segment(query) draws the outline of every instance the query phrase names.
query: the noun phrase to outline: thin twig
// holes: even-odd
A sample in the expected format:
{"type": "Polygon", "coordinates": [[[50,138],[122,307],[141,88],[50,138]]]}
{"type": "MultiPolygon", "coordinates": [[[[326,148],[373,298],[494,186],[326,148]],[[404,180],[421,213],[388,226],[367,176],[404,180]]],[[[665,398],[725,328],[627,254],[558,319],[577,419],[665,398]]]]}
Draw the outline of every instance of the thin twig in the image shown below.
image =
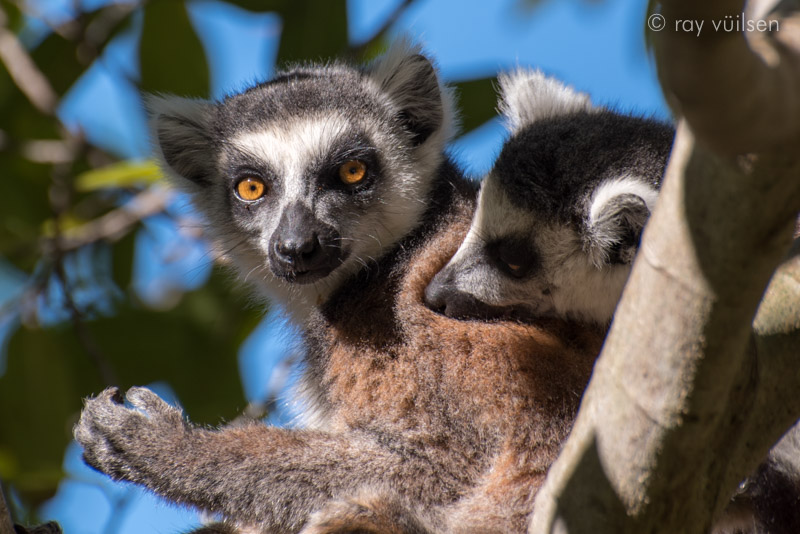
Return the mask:
{"type": "Polygon", "coordinates": [[[108,385],[120,385],[116,374],[94,340],[85,323],[84,315],[75,301],[64,264],[67,251],[60,247],[62,234],[61,221],[63,216],[71,208],[74,191],[72,187],[73,164],[87,152],[88,144],[82,135],[72,135],[64,130],[64,134],[71,157],[61,164],[54,166],[52,174],[52,183],[49,196],[50,203],[53,214],[54,230],[53,247],[45,253],[51,257],[54,272],[62,287],[66,306],[69,312],[78,339],[97,370],[102,381],[108,385]]]}
{"type": "Polygon", "coordinates": [[[63,256],[56,261],[54,271],[58,279],[62,286],[65,301],[70,314],[73,326],[80,342],[87,354],[98,371],[101,379],[105,385],[114,386],[119,386],[120,383],[116,374],[111,365],[110,365],[89,331],[85,323],[83,312],[79,309],[73,297],[63,264],[63,256]]]}
{"type": "Polygon", "coordinates": [[[32,104],[42,113],[49,116],[54,115],[58,99],[57,94],[46,77],[36,65],[15,34],[7,28],[7,17],[4,11],[0,7],[0,58],[15,83],[32,104]]]}
{"type": "Polygon", "coordinates": [[[44,241],[43,246],[46,252],[57,249],[63,252],[68,252],[99,241],[115,242],[128,234],[133,227],[147,217],[163,212],[173,194],[170,190],[159,188],[148,188],[138,194],[130,201],[123,206],[113,210],[100,217],[70,231],[44,241]]]}
{"type": "Polygon", "coordinates": [[[130,506],[137,495],[133,487],[129,487],[121,496],[117,497],[109,492],[105,491],[106,498],[111,502],[112,512],[108,518],[103,529],[103,534],[113,534],[119,532],[126,515],[130,513],[130,506]]]}

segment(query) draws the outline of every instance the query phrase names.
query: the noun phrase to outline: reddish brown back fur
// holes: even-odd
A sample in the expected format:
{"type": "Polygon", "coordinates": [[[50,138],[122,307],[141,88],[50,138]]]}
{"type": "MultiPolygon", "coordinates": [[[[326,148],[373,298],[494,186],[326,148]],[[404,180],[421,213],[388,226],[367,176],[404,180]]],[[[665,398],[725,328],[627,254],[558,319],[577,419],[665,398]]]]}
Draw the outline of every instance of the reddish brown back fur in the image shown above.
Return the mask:
{"type": "Polygon", "coordinates": [[[328,322],[324,344],[330,348],[322,379],[335,431],[366,430],[405,447],[434,450],[441,488],[437,495],[410,495],[435,504],[450,504],[451,529],[463,521],[475,529],[476,518],[493,531],[524,530],[525,518],[532,507],[532,499],[567,435],[604,335],[594,328],[545,319],[535,325],[507,322],[457,321],[431,311],[423,303],[424,290],[435,274],[453,256],[468,228],[473,208],[468,194],[459,200],[446,220],[449,227],[440,230],[410,257],[398,276],[381,277],[379,289],[367,281],[339,297],[325,315],[328,322]]]}

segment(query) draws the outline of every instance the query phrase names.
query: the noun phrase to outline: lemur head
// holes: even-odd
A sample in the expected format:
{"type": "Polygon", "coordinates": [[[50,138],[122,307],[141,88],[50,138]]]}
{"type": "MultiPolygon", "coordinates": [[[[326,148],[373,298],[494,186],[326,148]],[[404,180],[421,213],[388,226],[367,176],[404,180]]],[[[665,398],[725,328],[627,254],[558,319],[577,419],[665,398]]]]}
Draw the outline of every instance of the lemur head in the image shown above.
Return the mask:
{"type": "Polygon", "coordinates": [[[217,102],[168,97],[150,97],[148,104],[157,152],[170,176],[187,192],[207,220],[211,236],[247,279],[255,282],[270,296],[314,304],[323,300],[347,277],[383,254],[419,223],[445,145],[453,129],[453,112],[449,91],[440,84],[436,70],[418,48],[402,41],[372,65],[360,68],[339,63],[298,67],[278,74],[274,79],[217,102]]]}
{"type": "Polygon", "coordinates": [[[604,324],[611,319],[637,250],[641,233],[653,206],[673,138],[672,128],[651,120],[627,116],[593,106],[588,97],[537,71],[520,71],[499,78],[502,95],[500,108],[512,132],[491,172],[483,182],[476,211],[470,230],[458,252],[425,290],[428,305],[454,317],[510,315],[519,317],[554,316],[604,324]]]}

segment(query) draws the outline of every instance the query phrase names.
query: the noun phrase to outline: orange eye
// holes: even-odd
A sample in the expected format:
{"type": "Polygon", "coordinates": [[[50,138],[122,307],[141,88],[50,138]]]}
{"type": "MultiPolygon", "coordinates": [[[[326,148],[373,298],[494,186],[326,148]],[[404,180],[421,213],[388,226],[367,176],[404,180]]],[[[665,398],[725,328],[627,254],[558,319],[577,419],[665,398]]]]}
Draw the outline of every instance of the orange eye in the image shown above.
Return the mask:
{"type": "Polygon", "coordinates": [[[348,161],[339,168],[339,177],[344,184],[353,185],[358,183],[363,180],[366,175],[366,165],[361,161],[355,160],[348,161]]]}
{"type": "Polygon", "coordinates": [[[260,199],[265,193],[266,189],[266,185],[261,179],[254,177],[248,177],[239,181],[236,186],[236,191],[239,197],[240,198],[245,201],[254,201],[260,199]]]}

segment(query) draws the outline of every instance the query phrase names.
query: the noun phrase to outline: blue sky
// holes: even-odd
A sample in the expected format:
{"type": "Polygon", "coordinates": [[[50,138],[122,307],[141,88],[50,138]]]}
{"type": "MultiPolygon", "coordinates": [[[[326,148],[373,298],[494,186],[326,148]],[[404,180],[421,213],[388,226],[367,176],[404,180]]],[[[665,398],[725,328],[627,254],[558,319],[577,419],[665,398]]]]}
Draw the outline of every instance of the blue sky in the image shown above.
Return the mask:
{"type": "MultiPolygon", "coordinates": [[[[419,41],[437,59],[446,80],[457,81],[487,76],[518,66],[537,67],[592,95],[593,102],[629,112],[667,118],[668,114],[643,43],[645,0],[609,0],[597,2],[574,0],[548,0],[529,13],[520,7],[523,0],[417,0],[391,30],[395,35],[406,34],[419,41]]],[[[145,121],[134,86],[127,79],[137,79],[137,27],[118,37],[66,98],[59,113],[67,124],[81,127],[91,140],[123,158],[146,158],[149,153],[145,121]]],[[[66,534],[180,532],[199,522],[196,513],[174,507],[134,488],[114,484],[81,464],[79,448],[73,444],[66,454],[65,469],[72,477],[63,483],[57,496],[42,509],[43,516],[60,521],[66,534]]],[[[220,96],[272,75],[281,27],[280,17],[270,14],[256,16],[217,1],[199,0],[192,3],[191,18],[201,36],[212,68],[212,97],[220,96]]],[[[203,246],[180,235],[172,222],[166,216],[147,221],[148,231],[138,236],[134,288],[144,301],[157,305],[158,295],[202,284],[208,275],[203,246]],[[169,257],[176,245],[186,251],[177,262],[169,257]]],[[[278,312],[273,311],[241,347],[239,361],[245,392],[250,399],[261,397],[275,364],[287,355],[292,341],[278,312]]],[[[491,122],[457,141],[451,152],[473,174],[487,171],[503,140],[503,129],[497,122],[491,122]]],[[[348,0],[350,39],[358,43],[373,34],[401,0],[348,0]]],[[[71,0],[40,0],[35,3],[56,16],[67,16],[71,0]]],[[[15,291],[11,276],[0,275],[0,302],[15,291]]],[[[172,397],[166,386],[155,384],[160,395],[172,397]]],[[[104,0],[84,0],[83,5],[96,5],[104,0]]]]}

